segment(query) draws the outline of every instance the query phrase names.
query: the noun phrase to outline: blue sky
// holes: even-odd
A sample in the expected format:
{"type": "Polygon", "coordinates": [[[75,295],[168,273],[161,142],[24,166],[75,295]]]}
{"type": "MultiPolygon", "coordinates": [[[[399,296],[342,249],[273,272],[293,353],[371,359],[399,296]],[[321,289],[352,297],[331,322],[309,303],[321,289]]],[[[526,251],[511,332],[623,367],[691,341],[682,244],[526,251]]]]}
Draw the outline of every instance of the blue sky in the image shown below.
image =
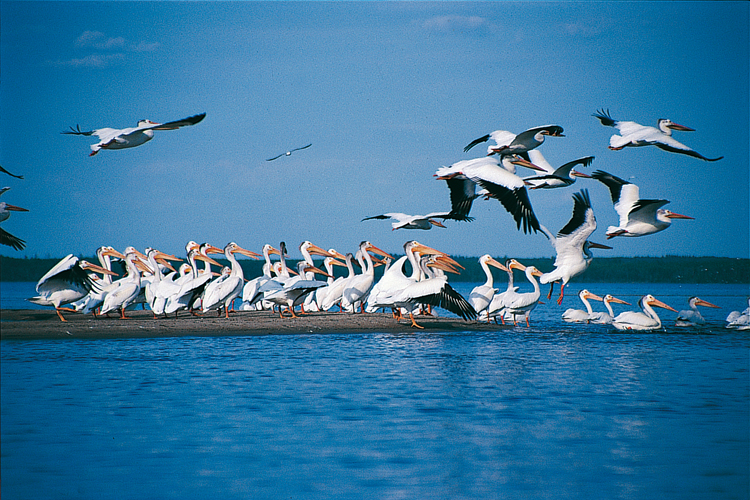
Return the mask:
{"type": "MultiPolygon", "coordinates": [[[[2,246],[0,255],[58,257],[71,253],[91,256],[99,245],[153,247],[182,256],[188,239],[222,246],[232,240],[253,251],[285,240],[294,259],[303,240],[347,253],[365,239],[395,254],[409,238],[457,255],[552,257],[555,253],[543,235],[518,232],[510,215],[495,201],[476,201],[472,223],[446,222],[447,229],[391,231],[390,222],[360,219],[385,212],[425,213],[450,209],[447,186],[432,177],[437,168],[482,154],[483,146],[464,154],[466,143],[497,128],[517,132],[550,122],[564,126],[566,138],[549,138],[539,149],[554,166],[588,154],[597,157],[587,172],[602,169],[640,185],[642,197],[670,199],[669,209],[696,219],[675,221],[670,229],[648,237],[610,239],[613,250],[597,252],[607,256],[710,255],[748,258],[749,206],[748,2],[481,2],[235,3],[213,2],[0,2],[0,165],[26,180],[0,176],[0,185],[12,187],[1,199],[31,211],[11,215],[2,228],[28,241],[25,252],[2,246]],[[652,148],[607,149],[612,130],[590,115],[599,108],[608,108],[614,118],[653,125],[658,118],[670,118],[697,131],[676,133],[677,139],[705,155],[725,157],[714,164],[652,148]],[[88,154],[95,138],[59,134],[70,126],[125,128],[144,118],[164,122],[200,113],[208,113],[203,123],[179,130],[158,132],[151,142],[133,149],[88,154]],[[310,142],[311,148],[270,163],[264,159],[310,142]]],[[[529,193],[538,219],[555,232],[570,219],[573,192],[588,187],[599,226],[592,239],[604,243],[606,227],[618,222],[606,188],[594,180],[580,179],[570,188],[529,193]]]]}

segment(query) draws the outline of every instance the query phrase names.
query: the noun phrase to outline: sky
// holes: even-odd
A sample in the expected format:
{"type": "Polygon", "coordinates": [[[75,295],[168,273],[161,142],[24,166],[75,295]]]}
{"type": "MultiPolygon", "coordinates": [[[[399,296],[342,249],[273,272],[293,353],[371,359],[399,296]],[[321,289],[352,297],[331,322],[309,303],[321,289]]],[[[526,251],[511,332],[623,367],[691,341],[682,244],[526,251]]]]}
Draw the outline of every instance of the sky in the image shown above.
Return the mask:
{"type": "Polygon", "coordinates": [[[448,187],[432,176],[438,168],[485,154],[486,144],[464,153],[465,144],[498,128],[516,133],[545,123],[562,125],[565,137],[547,139],[538,149],[554,167],[583,156],[596,156],[587,173],[600,169],[639,185],[641,197],[671,200],[666,207],[696,220],[676,220],[669,229],[647,237],[604,239],[607,226],[619,223],[606,187],[593,179],[580,179],[570,187],[528,193],[539,221],[555,233],[570,220],[574,192],[588,188],[599,226],[590,239],[614,247],[595,254],[614,257],[667,255],[749,257],[749,226],[749,2],[3,2],[0,12],[0,165],[25,180],[0,175],[0,186],[12,187],[0,200],[29,209],[13,213],[1,226],[28,243],[23,252],[0,246],[0,255],[23,257],[91,256],[99,245],[153,247],[182,257],[189,239],[222,247],[231,240],[258,253],[264,244],[286,241],[291,258],[299,258],[298,245],[304,241],[353,253],[362,239],[396,255],[411,238],[457,256],[554,257],[554,250],[542,233],[524,234],[496,200],[477,200],[472,210],[473,222],[446,221],[446,227],[423,231],[391,230],[390,221],[361,219],[388,212],[419,214],[450,210],[448,187]],[[725,156],[713,163],[648,147],[611,151],[607,147],[615,129],[603,126],[591,114],[604,107],[615,118],[653,126],[660,117],[696,129],[674,137],[707,157],[725,156]],[[203,112],[207,117],[196,126],[156,133],[153,140],[139,147],[87,156],[96,138],[60,134],[73,125],[85,129],[134,127],[139,119],[167,122],[203,112]],[[309,143],[312,147],[268,163],[265,159],[309,143]]]}

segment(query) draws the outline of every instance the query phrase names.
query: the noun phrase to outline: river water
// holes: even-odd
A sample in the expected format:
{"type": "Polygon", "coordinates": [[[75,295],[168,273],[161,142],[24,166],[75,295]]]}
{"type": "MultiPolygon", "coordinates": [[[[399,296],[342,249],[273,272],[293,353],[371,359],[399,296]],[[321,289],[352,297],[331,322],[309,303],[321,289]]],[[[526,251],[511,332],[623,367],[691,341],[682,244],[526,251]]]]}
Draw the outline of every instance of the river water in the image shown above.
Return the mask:
{"type": "MultiPolygon", "coordinates": [[[[409,499],[557,499],[748,498],[750,461],[750,333],[724,329],[727,312],[747,307],[747,286],[603,285],[585,285],[597,294],[611,293],[635,304],[639,294],[649,292],[679,310],[693,292],[723,308],[703,311],[710,324],[698,331],[671,327],[675,314],[660,310],[666,329],[649,333],[619,332],[605,326],[564,324],[559,317],[564,308],[580,306],[576,297],[567,298],[561,307],[549,301],[533,312],[531,326],[488,332],[296,335],[136,339],[1,341],[0,346],[1,469],[3,498],[124,498],[321,499],[338,498],[409,499]]],[[[458,283],[457,288],[467,295],[472,285],[458,283]]]]}

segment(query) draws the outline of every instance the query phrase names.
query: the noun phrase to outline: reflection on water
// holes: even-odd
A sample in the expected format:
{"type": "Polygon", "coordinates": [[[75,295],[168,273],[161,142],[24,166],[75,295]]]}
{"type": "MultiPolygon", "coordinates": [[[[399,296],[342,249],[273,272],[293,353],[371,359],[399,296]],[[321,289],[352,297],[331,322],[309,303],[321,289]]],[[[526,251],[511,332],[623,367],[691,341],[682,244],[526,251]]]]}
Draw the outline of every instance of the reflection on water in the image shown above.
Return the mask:
{"type": "MultiPolygon", "coordinates": [[[[381,498],[519,498],[748,498],[748,459],[749,334],[723,329],[723,308],[700,333],[671,328],[665,333],[614,332],[603,326],[563,324],[553,304],[544,304],[534,314],[531,326],[489,333],[320,335],[109,340],[7,341],[0,342],[1,468],[3,498],[381,498]]],[[[679,309],[683,291],[664,288],[653,293],[679,309]]],[[[706,294],[707,301],[724,303],[706,294]]]]}

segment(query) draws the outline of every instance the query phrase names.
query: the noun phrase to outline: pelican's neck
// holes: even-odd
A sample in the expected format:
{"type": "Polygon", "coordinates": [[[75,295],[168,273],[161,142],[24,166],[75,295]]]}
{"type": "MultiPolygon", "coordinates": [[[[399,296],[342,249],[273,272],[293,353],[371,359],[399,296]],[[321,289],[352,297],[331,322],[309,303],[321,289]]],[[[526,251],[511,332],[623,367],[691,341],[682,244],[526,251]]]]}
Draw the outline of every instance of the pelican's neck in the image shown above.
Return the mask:
{"type": "Polygon", "coordinates": [[[641,307],[644,313],[652,319],[657,323],[657,328],[660,328],[662,325],[660,318],[650,305],[645,300],[641,300],[641,307]]]}
{"type": "Polygon", "coordinates": [[[234,277],[238,277],[244,280],[244,274],[242,268],[236,259],[234,253],[231,249],[227,248],[224,253],[227,260],[229,260],[231,267],[231,273],[230,275],[234,277]]]}
{"type": "Polygon", "coordinates": [[[608,312],[610,316],[614,318],[614,312],[610,303],[610,301],[605,299],[604,301],[603,301],[608,312]]]}
{"type": "Polygon", "coordinates": [[[484,285],[485,286],[492,288],[494,283],[493,277],[488,265],[485,261],[481,261],[480,263],[482,268],[485,273],[486,277],[486,281],[484,285]]]}
{"type": "Polygon", "coordinates": [[[582,295],[581,300],[585,307],[587,312],[589,315],[593,314],[593,310],[591,305],[588,300],[584,297],[582,295]]]}
{"type": "Polygon", "coordinates": [[[533,273],[533,269],[532,269],[528,267],[527,268],[525,273],[528,280],[532,285],[534,289],[534,294],[540,293],[540,289],[539,284],[535,277],[532,273],[533,273]]]}

